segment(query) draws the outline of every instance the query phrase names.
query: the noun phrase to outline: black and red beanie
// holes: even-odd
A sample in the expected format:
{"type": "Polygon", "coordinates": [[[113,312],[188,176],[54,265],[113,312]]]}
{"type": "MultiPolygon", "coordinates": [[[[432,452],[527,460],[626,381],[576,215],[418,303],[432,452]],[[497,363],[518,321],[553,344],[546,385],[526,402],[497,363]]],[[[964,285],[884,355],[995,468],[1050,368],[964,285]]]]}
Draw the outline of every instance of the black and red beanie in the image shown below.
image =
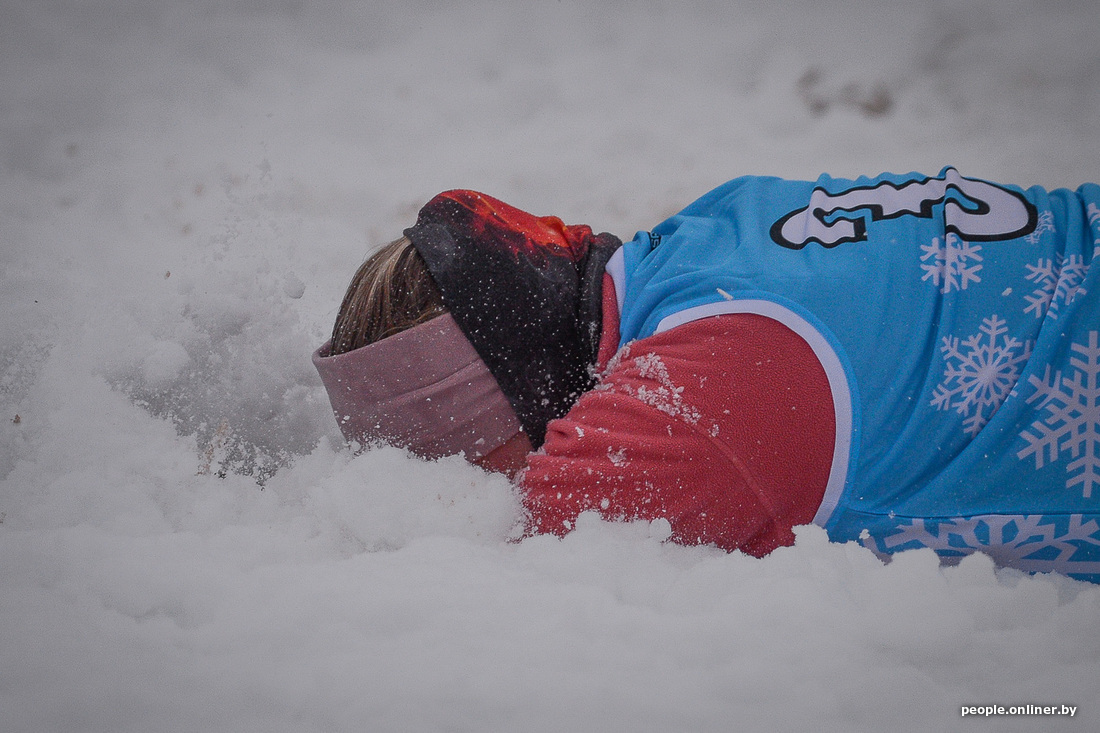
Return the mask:
{"type": "Polygon", "coordinates": [[[601,329],[601,289],[604,266],[622,241],[608,233],[594,234],[589,226],[565,224],[557,217],[536,217],[486,195],[466,190],[452,190],[437,195],[420,210],[416,224],[404,232],[424,259],[446,306],[505,394],[534,448],[543,444],[548,422],[565,414],[581,394],[594,386],[594,370],[601,329]]]}

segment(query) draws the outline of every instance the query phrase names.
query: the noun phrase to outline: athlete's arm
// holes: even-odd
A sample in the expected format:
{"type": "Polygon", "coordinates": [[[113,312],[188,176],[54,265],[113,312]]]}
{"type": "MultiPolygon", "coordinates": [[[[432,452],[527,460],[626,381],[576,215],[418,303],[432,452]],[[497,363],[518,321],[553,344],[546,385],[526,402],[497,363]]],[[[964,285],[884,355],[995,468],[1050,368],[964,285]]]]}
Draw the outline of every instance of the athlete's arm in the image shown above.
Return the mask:
{"type": "Polygon", "coordinates": [[[531,532],[565,534],[582,511],[593,510],[612,520],[669,520],[673,539],[683,544],[709,543],[759,556],[793,541],[792,527],[812,521],[828,482],[835,432],[832,400],[824,370],[805,341],[779,322],[755,314],[729,314],[700,319],[628,345],[614,357],[596,389],[584,395],[565,417],[550,423],[544,448],[531,456],[521,481],[531,532]]]}

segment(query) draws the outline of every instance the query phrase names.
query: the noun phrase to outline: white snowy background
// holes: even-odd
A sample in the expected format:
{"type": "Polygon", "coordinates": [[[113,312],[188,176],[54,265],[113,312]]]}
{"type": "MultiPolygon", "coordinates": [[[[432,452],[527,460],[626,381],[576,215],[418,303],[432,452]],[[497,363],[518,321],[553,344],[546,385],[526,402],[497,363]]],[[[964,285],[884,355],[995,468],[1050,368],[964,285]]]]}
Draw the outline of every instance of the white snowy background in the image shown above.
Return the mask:
{"type": "Polygon", "coordinates": [[[819,529],[800,530],[797,544],[763,559],[662,543],[667,527],[582,521],[572,536],[512,541],[519,508],[507,482],[450,459],[429,465],[387,448],[353,458],[343,447],[308,355],[326,336],[347,279],[366,253],[410,224],[420,204],[447,187],[477,188],[528,210],[631,237],[735,174],[762,173],[801,177],[958,168],[966,175],[1025,185],[1072,186],[1100,178],[1100,4],[1095,0],[698,2],[470,2],[0,0],[0,731],[1082,731],[1100,728],[1100,588],[1062,578],[997,571],[983,555],[942,570],[930,550],[904,554],[887,566],[859,546],[829,544],[819,529]],[[961,704],[1065,703],[1079,707],[1076,718],[960,718],[961,704]]]}

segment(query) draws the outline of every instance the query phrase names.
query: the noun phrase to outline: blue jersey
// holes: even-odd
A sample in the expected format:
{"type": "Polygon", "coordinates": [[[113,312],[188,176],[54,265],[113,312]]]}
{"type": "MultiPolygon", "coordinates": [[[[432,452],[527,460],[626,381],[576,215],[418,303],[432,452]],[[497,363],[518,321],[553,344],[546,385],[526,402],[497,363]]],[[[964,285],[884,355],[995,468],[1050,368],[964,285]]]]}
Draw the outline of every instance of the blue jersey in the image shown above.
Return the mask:
{"type": "Polygon", "coordinates": [[[1076,190],[1022,189],[965,177],[948,167],[935,177],[913,174],[844,180],[823,176],[814,183],[757,177],[738,178],[712,191],[649,232],[641,232],[609,263],[620,303],[620,334],[624,344],[702,317],[725,313],[754,313],[776,318],[808,341],[828,375],[837,425],[832,474],[816,519],[836,541],[859,540],[879,553],[929,546],[949,559],[982,549],[1002,563],[1033,571],[1055,570],[1100,582],[1100,273],[1090,267],[1100,247],[1100,187],[1089,183],[1076,190]]]}

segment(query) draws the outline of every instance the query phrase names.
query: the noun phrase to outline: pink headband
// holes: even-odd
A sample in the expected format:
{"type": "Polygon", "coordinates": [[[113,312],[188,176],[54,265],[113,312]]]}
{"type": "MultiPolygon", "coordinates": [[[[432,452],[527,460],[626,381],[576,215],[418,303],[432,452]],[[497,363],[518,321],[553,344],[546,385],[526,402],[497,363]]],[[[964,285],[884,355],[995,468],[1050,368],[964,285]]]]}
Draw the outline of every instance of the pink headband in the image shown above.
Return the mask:
{"type": "Polygon", "coordinates": [[[311,357],[325,386],[340,429],[349,442],[371,443],[382,442],[406,448],[425,459],[463,453],[469,458],[482,458],[522,429],[514,411],[489,371],[450,314],[445,314],[392,336],[343,354],[328,356],[332,342],[326,342],[311,357]]]}

